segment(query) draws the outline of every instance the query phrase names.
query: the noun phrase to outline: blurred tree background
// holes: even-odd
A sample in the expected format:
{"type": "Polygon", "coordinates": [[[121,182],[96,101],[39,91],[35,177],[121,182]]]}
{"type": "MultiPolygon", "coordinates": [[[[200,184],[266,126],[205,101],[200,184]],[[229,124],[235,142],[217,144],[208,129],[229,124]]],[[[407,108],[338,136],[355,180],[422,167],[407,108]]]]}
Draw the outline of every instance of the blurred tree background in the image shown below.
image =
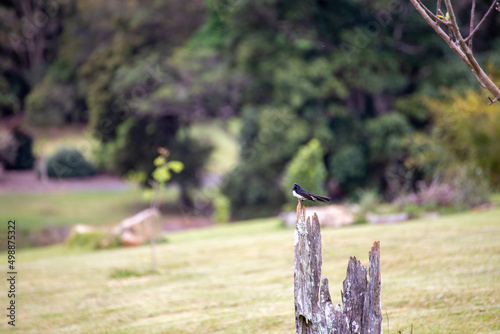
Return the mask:
{"type": "MultiPolygon", "coordinates": [[[[86,123],[95,143],[94,161],[100,169],[125,175],[131,171],[151,174],[158,147],[169,147],[172,159],[184,162],[185,170],[173,178],[181,185],[183,205],[192,206],[192,189],[199,186],[212,149],[208,143],[194,139],[190,130],[196,124],[237,119],[241,122],[239,134],[240,162],[220,182],[221,191],[229,200],[232,217],[239,219],[274,214],[282,207],[294,181],[339,200],[355,197],[360,188],[377,190],[387,201],[413,189],[418,180],[428,181],[440,174],[445,181],[450,165],[463,165],[494,187],[500,187],[500,165],[498,157],[500,107],[498,103],[489,107],[473,75],[437,36],[415,11],[409,1],[356,1],[208,0],[82,1],[7,1],[0,1],[0,117],[6,119],[24,113],[24,120],[34,127],[86,123]]],[[[500,15],[494,13],[475,37],[474,49],[482,64],[489,64],[488,72],[498,78],[500,61],[500,15]]],[[[455,5],[458,17],[465,19],[469,12],[469,1],[461,0],[455,5]]],[[[13,162],[12,150],[4,149],[0,160],[13,162]]],[[[484,12],[490,1],[477,1],[477,10],[484,12]]],[[[0,141],[14,141],[12,136],[4,135],[0,141]]]]}

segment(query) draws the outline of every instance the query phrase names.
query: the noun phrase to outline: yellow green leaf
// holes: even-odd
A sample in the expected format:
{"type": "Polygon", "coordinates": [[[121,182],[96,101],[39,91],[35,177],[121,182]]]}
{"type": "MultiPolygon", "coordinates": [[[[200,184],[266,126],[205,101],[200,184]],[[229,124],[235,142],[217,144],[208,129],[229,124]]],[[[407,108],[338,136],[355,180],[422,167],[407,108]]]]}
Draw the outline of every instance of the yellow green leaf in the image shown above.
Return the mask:
{"type": "Polygon", "coordinates": [[[183,170],[184,166],[182,162],[178,161],[170,161],[169,163],[168,161],[167,167],[171,169],[172,171],[176,173],[180,173],[183,170]]]}
{"type": "Polygon", "coordinates": [[[158,183],[162,184],[170,180],[171,176],[171,175],[167,167],[168,166],[160,166],[153,171],[152,176],[158,183]]]}
{"type": "Polygon", "coordinates": [[[165,164],[166,162],[166,160],[164,156],[158,156],[158,157],[154,159],[154,165],[157,167],[165,164]]]}

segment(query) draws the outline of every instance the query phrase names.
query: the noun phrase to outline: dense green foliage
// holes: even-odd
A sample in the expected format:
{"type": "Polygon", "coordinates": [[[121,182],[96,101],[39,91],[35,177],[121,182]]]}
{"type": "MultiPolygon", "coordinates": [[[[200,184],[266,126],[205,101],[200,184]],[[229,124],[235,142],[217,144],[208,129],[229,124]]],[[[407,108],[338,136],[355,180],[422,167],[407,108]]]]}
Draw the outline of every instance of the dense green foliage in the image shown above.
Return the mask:
{"type": "Polygon", "coordinates": [[[17,128],[12,129],[14,130],[0,129],[0,164],[3,164],[6,169],[29,169],[33,168],[35,161],[32,150],[32,145],[33,141],[31,137],[21,130],[17,128]]]}
{"type": "Polygon", "coordinates": [[[15,93],[11,89],[8,82],[4,76],[0,76],[0,117],[4,116],[8,116],[17,113],[19,110],[19,100],[15,93]]]}
{"type": "Polygon", "coordinates": [[[48,158],[46,162],[48,176],[52,178],[60,178],[83,177],[94,175],[96,171],[95,167],[89,162],[85,158],[78,150],[71,148],[62,148],[48,158]]]}
{"type": "Polygon", "coordinates": [[[425,179],[433,179],[430,190],[426,187],[420,193],[435,193],[428,201],[436,203],[439,199],[440,186],[435,183],[437,179],[449,188],[446,192],[446,206],[458,208],[469,208],[487,202],[489,197],[491,188],[498,188],[500,184],[500,158],[498,154],[498,144],[500,140],[500,107],[496,104],[490,106],[484,103],[487,94],[479,94],[475,91],[468,90],[461,94],[448,90],[444,90],[442,99],[426,99],[425,102],[433,117],[434,123],[430,133],[419,132],[405,140],[409,143],[410,153],[404,164],[411,170],[421,170],[425,179]]]}
{"type": "MultiPolygon", "coordinates": [[[[296,166],[300,148],[314,139],[320,143],[321,156],[314,157],[324,168],[314,185],[337,199],[355,197],[359,188],[372,189],[391,199],[412,188],[417,180],[430,177],[438,171],[433,163],[409,166],[408,161],[416,151],[408,137],[432,134],[440,125],[439,114],[428,110],[447,110],[447,104],[433,106],[425,101],[446,97],[439,88],[445,86],[461,93],[478,85],[474,76],[424,22],[409,2],[377,1],[293,1],[269,0],[244,1],[200,0],[187,2],[178,0],[127,2],[112,0],[104,2],[79,0],[52,6],[26,1],[4,1],[0,6],[0,116],[12,115],[26,109],[26,120],[36,125],[51,125],[86,121],[95,142],[95,159],[99,167],[124,175],[131,171],[151,173],[158,147],[168,147],[173,158],[184,162],[185,170],[173,178],[181,184],[183,203],[191,206],[190,188],[198,186],[212,148],[191,135],[190,126],[218,119],[223,122],[235,116],[242,120],[239,164],[222,179],[220,190],[229,200],[233,219],[277,213],[289,195],[289,184],[301,173],[289,171],[284,183],[286,166],[296,166]],[[51,17],[34,36],[27,36],[26,18],[32,18],[34,7],[51,17]]],[[[475,36],[474,49],[481,63],[498,61],[500,18],[495,13],[475,36]]],[[[477,150],[457,161],[472,159],[484,170],[491,171],[491,180],[498,185],[497,161],[489,157],[498,139],[478,133],[474,144],[477,150]]],[[[455,5],[459,19],[465,18],[470,10],[468,1],[462,0],[455,5]]],[[[489,5],[487,1],[477,1],[477,12],[484,12],[489,5]]]]}
{"type": "Polygon", "coordinates": [[[85,104],[81,95],[78,91],[78,86],[74,81],[76,77],[75,70],[66,59],[60,59],[48,68],[46,76],[38,83],[33,88],[25,99],[26,120],[29,124],[37,126],[56,126],[74,122],[86,121],[87,117],[85,109],[85,104]]]}
{"type": "Polygon", "coordinates": [[[301,186],[311,192],[317,194],[322,194],[325,192],[324,187],[326,179],[327,173],[323,160],[323,154],[320,143],[317,139],[312,139],[310,142],[300,148],[295,156],[287,167],[284,177],[284,188],[287,193],[292,189],[294,183],[300,182],[301,186]]]}
{"type": "MultiPolygon", "coordinates": [[[[427,125],[432,119],[422,101],[425,96],[439,97],[438,86],[446,85],[458,88],[468,85],[475,87],[474,79],[432,32],[413,11],[410,3],[374,2],[365,1],[332,3],[292,1],[285,6],[279,1],[241,2],[224,15],[224,19],[220,21],[220,11],[215,11],[206,26],[217,25],[225,32],[220,48],[226,51],[233,66],[250,77],[243,114],[246,128],[242,132],[242,162],[224,189],[231,199],[233,211],[240,217],[245,217],[242,207],[260,205],[277,208],[284,198],[275,193],[284,167],[303,145],[314,137],[321,142],[328,174],[327,189],[334,197],[354,196],[358,187],[369,187],[382,192],[389,199],[406,190],[407,182],[393,182],[393,178],[405,173],[405,159],[412,152],[404,139],[417,130],[425,131],[427,125]],[[280,126],[273,125],[273,115],[284,122],[280,126]],[[246,158],[246,152],[255,152],[256,157],[246,158]],[[250,183],[240,191],[234,189],[250,183]]],[[[481,42],[480,50],[492,46],[497,34],[481,42]]],[[[250,215],[267,214],[260,210],[250,215]]],[[[489,26],[499,23],[490,21],[489,26]]]]}
{"type": "Polygon", "coordinates": [[[40,84],[35,87],[26,98],[26,119],[30,124],[40,126],[54,126],[66,124],[72,119],[71,115],[75,109],[75,97],[71,86],[55,84],[47,80],[43,80],[40,84]]]}
{"type": "MultiPolygon", "coordinates": [[[[432,135],[425,138],[431,141],[431,146],[442,145],[441,153],[434,156],[434,163],[438,165],[441,170],[450,170],[454,165],[469,165],[470,170],[478,168],[490,175],[493,186],[500,186],[500,157],[499,153],[500,133],[500,105],[496,104],[490,106],[484,103],[486,94],[479,94],[473,91],[467,91],[463,94],[447,91],[443,100],[429,99],[427,104],[434,117],[434,126],[432,135]]],[[[431,153],[436,150],[426,150],[431,153]]]]}

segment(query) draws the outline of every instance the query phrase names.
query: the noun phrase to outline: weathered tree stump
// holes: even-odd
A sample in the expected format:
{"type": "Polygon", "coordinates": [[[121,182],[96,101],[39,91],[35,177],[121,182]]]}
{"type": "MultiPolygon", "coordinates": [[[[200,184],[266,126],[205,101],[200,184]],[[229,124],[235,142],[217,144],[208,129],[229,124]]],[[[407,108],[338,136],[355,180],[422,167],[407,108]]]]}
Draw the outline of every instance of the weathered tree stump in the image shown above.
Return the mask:
{"type": "Polygon", "coordinates": [[[299,201],[297,208],[297,216],[294,240],[295,255],[294,266],[294,289],[296,333],[304,334],[321,333],[363,333],[378,334],[382,332],[381,287],[380,260],[380,242],[375,242],[369,254],[369,281],[367,277],[367,268],[360,263],[355,257],[351,257],[348,264],[346,278],[343,283],[343,292],[341,292],[343,307],[334,307],[330,296],[327,279],[321,275],[322,262],[320,224],[316,213],[312,218],[305,215],[305,209],[299,201]]]}

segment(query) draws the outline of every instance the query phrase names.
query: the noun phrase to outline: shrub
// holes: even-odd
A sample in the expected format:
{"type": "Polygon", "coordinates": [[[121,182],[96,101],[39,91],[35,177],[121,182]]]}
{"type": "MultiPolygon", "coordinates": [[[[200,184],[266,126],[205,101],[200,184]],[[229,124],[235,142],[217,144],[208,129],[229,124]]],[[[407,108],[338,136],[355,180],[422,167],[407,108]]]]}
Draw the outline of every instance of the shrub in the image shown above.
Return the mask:
{"type": "Polygon", "coordinates": [[[404,204],[413,203],[433,209],[444,209],[461,210],[485,203],[489,200],[490,187],[500,187],[500,156],[497,152],[500,139],[500,120],[498,116],[499,108],[497,104],[490,106],[484,102],[487,97],[475,91],[467,91],[461,94],[453,91],[444,91],[445,99],[430,99],[424,100],[434,119],[434,126],[430,133],[417,133],[408,140],[411,152],[404,165],[416,168],[426,174],[427,179],[433,178],[432,182],[428,187],[423,183],[418,187],[417,191],[397,201],[404,204]]]}
{"type": "Polygon", "coordinates": [[[212,216],[212,219],[217,223],[226,223],[229,221],[230,215],[230,203],[229,199],[225,196],[221,194],[217,194],[219,195],[216,195],[213,202],[214,208],[214,212],[212,216]]]}
{"type": "Polygon", "coordinates": [[[488,175],[479,168],[473,168],[466,166],[462,166],[450,172],[448,181],[440,181],[436,176],[428,186],[424,181],[420,181],[417,185],[417,191],[401,197],[395,200],[394,204],[407,211],[415,211],[417,207],[425,211],[450,209],[453,211],[458,211],[489,202],[490,188],[488,180],[488,175]]]}
{"type": "Polygon", "coordinates": [[[96,172],[96,168],[92,164],[85,160],[84,156],[77,150],[72,148],[61,148],[53,155],[47,159],[47,172],[49,177],[56,178],[84,177],[94,175],[96,172]]]}
{"type": "Polygon", "coordinates": [[[415,203],[410,203],[404,208],[404,212],[408,214],[409,218],[417,218],[421,216],[424,210],[423,208],[419,206],[415,203]]]}
{"type": "Polygon", "coordinates": [[[13,132],[5,130],[0,130],[0,163],[3,163],[7,169],[29,169],[33,168],[35,158],[34,157],[32,151],[32,138],[19,129],[15,129],[13,132]]]}
{"type": "Polygon", "coordinates": [[[358,190],[358,196],[359,200],[358,204],[359,206],[356,219],[356,223],[362,223],[366,222],[366,215],[370,212],[374,212],[377,208],[380,203],[380,199],[377,191],[373,190],[358,190]]]}
{"type": "Polygon", "coordinates": [[[66,243],[69,247],[82,248],[97,249],[101,248],[102,242],[106,237],[106,233],[102,230],[95,230],[84,233],[74,233],[69,236],[66,243]]]}
{"type": "MultiPolygon", "coordinates": [[[[500,140],[500,104],[496,103],[490,106],[487,102],[487,96],[484,92],[468,91],[462,94],[454,91],[445,91],[445,99],[429,99],[424,101],[432,113],[434,120],[434,130],[431,134],[432,142],[428,145],[431,149],[436,145],[440,150],[432,156],[426,158],[427,150],[417,151],[422,166],[431,162],[438,165],[438,169],[449,170],[452,165],[473,165],[488,171],[488,177],[491,184],[495,187],[500,187],[500,155],[498,151],[500,140]],[[442,156],[448,156],[448,161],[444,160],[442,156]]],[[[473,167],[468,167],[468,176],[474,177],[473,167]]],[[[420,138],[420,143],[426,143],[420,138]]]]}
{"type": "Polygon", "coordinates": [[[324,194],[325,190],[324,186],[327,175],[327,171],[323,159],[323,152],[320,143],[317,139],[313,139],[308,143],[301,147],[296,155],[292,160],[288,166],[285,173],[285,179],[284,184],[286,192],[291,192],[294,183],[300,183],[301,186],[308,191],[317,194],[324,194]]]}
{"type": "Polygon", "coordinates": [[[463,166],[456,171],[456,175],[453,181],[453,186],[457,189],[456,200],[456,206],[460,207],[471,208],[475,206],[489,202],[491,193],[491,189],[489,180],[490,178],[489,173],[487,173],[479,167],[469,167],[463,166]]]}

